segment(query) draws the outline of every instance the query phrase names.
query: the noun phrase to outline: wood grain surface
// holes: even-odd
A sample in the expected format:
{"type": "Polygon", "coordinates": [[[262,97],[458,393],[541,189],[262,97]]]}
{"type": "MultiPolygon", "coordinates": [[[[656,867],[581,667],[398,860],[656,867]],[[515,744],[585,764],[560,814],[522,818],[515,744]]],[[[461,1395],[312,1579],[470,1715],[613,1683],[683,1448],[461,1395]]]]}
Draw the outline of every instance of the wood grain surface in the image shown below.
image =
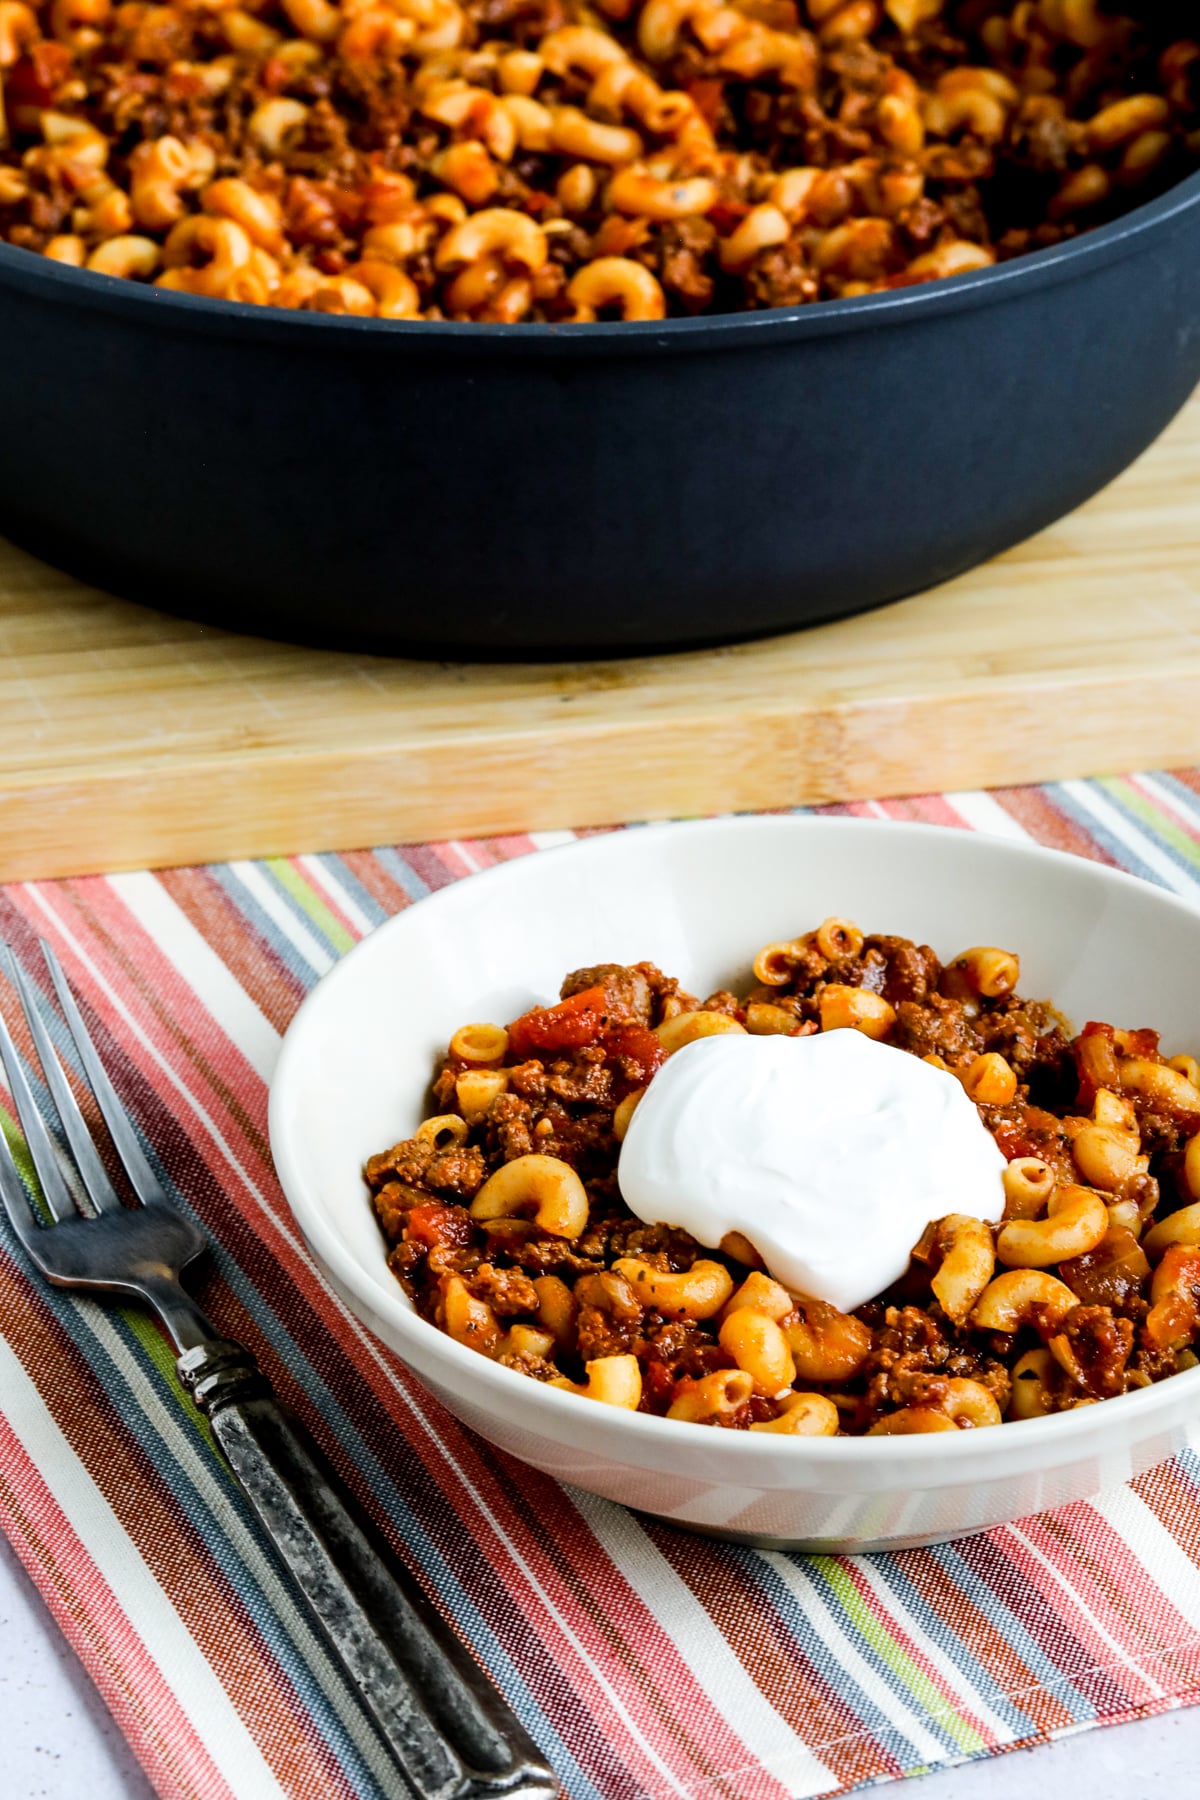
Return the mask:
{"type": "Polygon", "coordinates": [[[426,663],[291,648],[184,623],[86,588],[0,541],[0,879],[46,876],[1043,780],[1200,761],[1200,396],[1150,452],[1103,495],[1015,551],[945,586],[864,617],[745,646],[610,662],[509,666],[426,663]]]}

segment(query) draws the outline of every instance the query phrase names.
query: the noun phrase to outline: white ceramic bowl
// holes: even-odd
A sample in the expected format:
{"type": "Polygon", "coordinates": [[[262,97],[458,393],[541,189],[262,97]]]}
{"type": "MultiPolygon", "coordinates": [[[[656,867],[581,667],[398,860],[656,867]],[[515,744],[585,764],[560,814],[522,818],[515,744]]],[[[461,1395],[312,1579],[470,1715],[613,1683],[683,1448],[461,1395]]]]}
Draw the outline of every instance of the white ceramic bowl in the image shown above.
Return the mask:
{"type": "Polygon", "coordinates": [[[1090,1495],[1153,1465],[1181,1446],[1200,1403],[1200,1370],[1068,1414],[949,1436],[805,1440],[723,1431],[610,1408],[534,1382],[467,1350],[419,1318],[390,1272],[360,1170],[368,1155],[410,1134],[422,1116],[436,1057],[461,1022],[511,1019],[532,1003],[552,1000],[566,971],[602,961],[653,960],[698,994],[747,981],[754,952],[834,914],[931,944],[944,957],[974,943],[998,943],[1021,954],[1023,993],[1052,997],[1079,1027],[1089,1018],[1160,1029],[1169,1052],[1200,1049],[1200,915],[1178,899],[1123,874],[1057,853],[942,828],[840,819],[759,818],[630,830],[511,863],[446,889],[386,923],[322,980],[291,1023],[270,1092],[270,1138],[281,1182],[312,1252],[345,1302],[458,1417],[501,1448],[565,1481],[703,1533],[780,1546],[856,1551],[937,1541],[1090,1495]]]}

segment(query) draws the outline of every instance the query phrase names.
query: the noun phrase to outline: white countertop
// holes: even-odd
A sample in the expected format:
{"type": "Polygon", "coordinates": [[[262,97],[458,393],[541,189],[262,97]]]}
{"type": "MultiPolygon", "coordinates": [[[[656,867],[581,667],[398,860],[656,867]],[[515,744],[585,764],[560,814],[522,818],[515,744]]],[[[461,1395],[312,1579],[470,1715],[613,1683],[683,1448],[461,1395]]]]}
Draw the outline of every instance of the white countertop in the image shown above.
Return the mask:
{"type": "MultiPolygon", "coordinates": [[[[4,1800],[78,1800],[86,1790],[87,1800],[154,1800],[153,1792],[84,1671],[63,1639],[6,1542],[0,1537],[0,1718],[4,1726],[4,1800]]],[[[1059,1791],[1086,1794],[1088,1800],[1182,1800],[1194,1792],[1200,1757],[1200,1705],[1125,1726],[1088,1732],[1045,1746],[930,1775],[903,1792],[921,1800],[1030,1800],[1031,1795],[1059,1791]]]]}

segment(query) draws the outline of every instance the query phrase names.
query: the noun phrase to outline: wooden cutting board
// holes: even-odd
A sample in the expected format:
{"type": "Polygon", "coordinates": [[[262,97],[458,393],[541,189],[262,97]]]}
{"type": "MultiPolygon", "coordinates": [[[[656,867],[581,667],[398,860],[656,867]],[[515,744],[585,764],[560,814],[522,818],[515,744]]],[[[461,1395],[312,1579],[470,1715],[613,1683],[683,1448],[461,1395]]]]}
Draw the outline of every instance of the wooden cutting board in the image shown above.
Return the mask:
{"type": "Polygon", "coordinates": [[[0,541],[0,880],[55,875],[1035,781],[1200,761],[1200,396],[1148,454],[1101,496],[1020,548],[950,584],[868,616],[745,646],[621,661],[519,666],[424,663],[291,648],[184,623],[86,588],[0,541]]]}

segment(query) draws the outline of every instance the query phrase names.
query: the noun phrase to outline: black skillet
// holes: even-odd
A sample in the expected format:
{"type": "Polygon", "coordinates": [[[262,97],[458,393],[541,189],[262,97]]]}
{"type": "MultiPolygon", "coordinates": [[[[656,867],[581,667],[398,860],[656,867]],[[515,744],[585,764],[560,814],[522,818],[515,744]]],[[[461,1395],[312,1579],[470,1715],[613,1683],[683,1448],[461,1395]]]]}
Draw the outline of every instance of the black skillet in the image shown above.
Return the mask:
{"type": "Polygon", "coordinates": [[[953,281],[798,309],[641,324],[487,326],[366,321],[204,301],[75,270],[0,244],[0,529],[64,569],[130,598],[244,630],[309,641],[471,657],[634,650],[747,637],[863,610],[945,579],[1017,542],[1096,492],[1152,441],[1200,380],[1200,174],[1125,216],[1067,244],[953,281]]]}

